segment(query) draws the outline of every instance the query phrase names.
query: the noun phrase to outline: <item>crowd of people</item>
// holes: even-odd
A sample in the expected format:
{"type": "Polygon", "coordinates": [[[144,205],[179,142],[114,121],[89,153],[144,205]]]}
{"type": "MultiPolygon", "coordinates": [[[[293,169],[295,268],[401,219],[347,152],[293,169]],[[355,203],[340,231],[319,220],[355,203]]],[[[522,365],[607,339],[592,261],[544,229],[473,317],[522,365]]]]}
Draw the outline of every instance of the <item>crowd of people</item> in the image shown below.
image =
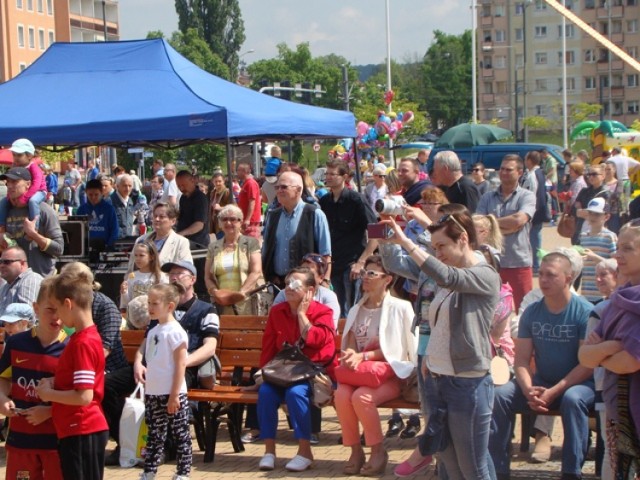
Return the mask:
{"type": "MultiPolygon", "coordinates": [[[[561,479],[580,480],[590,441],[589,414],[595,407],[600,414],[598,433],[606,446],[601,478],[626,478],[637,469],[640,425],[637,286],[640,281],[640,226],[633,218],[629,176],[640,164],[617,151],[599,166],[566,153],[566,181],[558,182],[556,161],[546,151],[505,156],[492,183],[483,164],[474,164],[468,177],[454,151],[436,153],[431,172],[426,172],[427,150],[389,167],[381,157],[358,165],[363,183],[360,192],[346,161],[329,159],[323,179],[314,180],[305,168],[282,160],[279,147],[273,147],[262,178],[254,178],[250,164],[238,164],[233,185],[217,172],[208,183],[193,173],[155,159],[147,196],[138,178],[121,170],[105,177],[91,164],[84,182],[72,162],[65,173],[63,203],[89,217],[89,239],[111,249],[123,237],[135,237],[118,299],[102,295],[88,266],[73,262],[54,272],[64,246],[57,213],[46,201],[49,182],[32,160],[36,149],[24,138],[12,145],[16,164],[0,177],[8,183],[7,199],[1,203],[0,314],[7,337],[0,363],[0,413],[9,418],[7,471],[54,472],[52,478],[103,478],[104,465],[118,465],[120,447],[105,453],[109,436],[119,445],[119,422],[125,398],[144,382],[148,441],[141,480],[155,479],[168,435],[177,452],[176,480],[189,478],[192,460],[187,389],[214,387],[219,366],[215,355],[220,329],[219,315],[268,315],[259,364],[269,366],[285,345],[298,345],[302,354],[324,370],[334,383],[334,403],[346,449],[344,475],[383,475],[389,462],[383,439],[397,434],[410,439],[425,427],[410,455],[393,470],[400,477],[418,474],[437,460],[441,479],[509,479],[514,414],[537,414],[532,433],[536,441],[531,461],[549,460],[554,411],[560,414],[563,430],[561,479]],[[543,250],[541,231],[561,211],[577,219],[571,247],[543,250]],[[421,410],[411,412],[403,431],[402,411],[394,411],[386,433],[376,407],[414,388],[421,410]],[[126,362],[120,337],[120,328],[146,330],[132,366],[126,362]],[[191,250],[207,248],[204,272],[196,270],[191,250]],[[209,298],[199,299],[193,287],[202,275],[209,298]],[[281,293],[265,295],[264,284],[274,285],[281,293]],[[343,332],[338,332],[339,318],[346,318],[343,332]]],[[[244,442],[263,441],[265,450],[256,467],[266,471],[277,468],[276,440],[279,407],[284,402],[299,450],[284,468],[295,473],[313,467],[313,446],[320,441],[321,411],[313,402],[309,380],[276,385],[265,379],[245,388],[258,390],[257,407],[248,409],[244,442]]]]}

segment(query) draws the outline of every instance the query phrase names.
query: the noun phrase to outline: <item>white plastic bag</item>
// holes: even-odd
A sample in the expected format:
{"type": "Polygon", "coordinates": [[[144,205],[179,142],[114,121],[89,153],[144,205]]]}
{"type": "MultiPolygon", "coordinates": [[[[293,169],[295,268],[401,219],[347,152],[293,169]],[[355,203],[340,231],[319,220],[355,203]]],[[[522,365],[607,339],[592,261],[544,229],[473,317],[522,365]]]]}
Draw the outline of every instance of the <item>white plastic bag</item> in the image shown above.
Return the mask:
{"type": "Polygon", "coordinates": [[[125,403],[120,420],[120,459],[119,457],[120,466],[124,468],[130,468],[144,461],[147,439],[147,427],[145,419],[144,388],[143,384],[139,383],[131,396],[125,399],[125,403]]]}

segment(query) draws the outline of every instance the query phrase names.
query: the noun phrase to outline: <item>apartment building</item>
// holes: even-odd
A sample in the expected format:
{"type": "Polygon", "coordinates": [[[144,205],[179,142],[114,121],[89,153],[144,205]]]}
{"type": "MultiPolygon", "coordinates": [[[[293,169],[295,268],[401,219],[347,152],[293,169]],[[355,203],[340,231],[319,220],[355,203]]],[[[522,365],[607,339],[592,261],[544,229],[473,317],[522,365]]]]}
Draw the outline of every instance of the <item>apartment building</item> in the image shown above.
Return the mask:
{"type": "Polygon", "coordinates": [[[0,5],[0,82],[6,81],[14,77],[30,65],[55,41],[68,42],[94,42],[107,40],[114,41],[119,40],[118,2],[114,0],[1,0],[0,5]]]}
{"type": "MultiPolygon", "coordinates": [[[[567,102],[569,106],[582,102],[602,104],[605,118],[614,119],[628,125],[638,118],[640,107],[640,87],[637,72],[569,21],[565,22],[566,54],[562,53],[562,16],[541,0],[480,0],[478,7],[478,117],[483,123],[497,118],[503,127],[522,132],[524,117],[540,116],[556,122],[560,125],[563,86],[562,63],[567,63],[567,102]]],[[[565,0],[565,6],[637,60],[640,46],[640,11],[639,0],[565,0]]]]}

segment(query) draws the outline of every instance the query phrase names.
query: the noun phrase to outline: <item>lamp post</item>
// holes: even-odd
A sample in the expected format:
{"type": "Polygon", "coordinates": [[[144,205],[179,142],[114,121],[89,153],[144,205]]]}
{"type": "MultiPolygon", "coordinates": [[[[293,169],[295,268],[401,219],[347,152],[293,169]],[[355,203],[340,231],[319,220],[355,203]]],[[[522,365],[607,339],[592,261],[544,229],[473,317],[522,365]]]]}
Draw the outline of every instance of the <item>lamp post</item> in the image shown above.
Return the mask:
{"type": "Polygon", "coordinates": [[[533,0],[524,0],[523,4],[523,68],[522,66],[523,74],[523,120],[524,142],[528,144],[528,126],[526,125],[527,111],[527,72],[526,68],[527,62],[527,30],[526,13],[527,9],[533,2],[533,0]]]}
{"type": "Polygon", "coordinates": [[[104,40],[106,43],[107,39],[107,28],[106,9],[106,0],[102,0],[102,4],[103,24],[103,30],[104,40]]]}
{"type": "Polygon", "coordinates": [[[245,63],[242,59],[244,56],[255,52],[255,49],[250,49],[240,54],[238,58],[238,68],[236,74],[236,82],[237,84],[239,79],[241,71],[244,71],[245,63]]]}
{"type": "Polygon", "coordinates": [[[477,54],[476,50],[477,22],[477,7],[476,0],[471,0],[472,22],[472,47],[471,45],[472,53],[472,122],[473,124],[477,123],[477,73],[477,54]]]}
{"type": "MultiPolygon", "coordinates": [[[[391,50],[390,27],[390,4],[389,0],[385,0],[386,28],[386,33],[387,69],[387,91],[392,91],[391,66],[391,50]]],[[[395,157],[393,148],[393,140],[389,138],[389,153],[391,162],[395,167],[395,157]]],[[[356,175],[359,183],[359,170],[356,162],[356,175]]],[[[392,102],[389,102],[388,107],[388,112],[392,112],[392,102]]]]}

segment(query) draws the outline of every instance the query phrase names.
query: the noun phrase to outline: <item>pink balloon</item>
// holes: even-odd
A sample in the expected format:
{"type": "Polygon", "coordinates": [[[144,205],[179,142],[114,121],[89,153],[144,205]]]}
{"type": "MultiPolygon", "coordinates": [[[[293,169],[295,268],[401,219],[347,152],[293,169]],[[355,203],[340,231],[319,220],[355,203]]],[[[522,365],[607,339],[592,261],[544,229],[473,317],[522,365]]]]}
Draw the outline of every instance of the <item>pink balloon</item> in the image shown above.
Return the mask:
{"type": "Polygon", "coordinates": [[[369,126],[366,122],[361,121],[357,123],[357,132],[359,136],[361,136],[365,135],[368,131],[370,127],[369,126]]]}
{"type": "Polygon", "coordinates": [[[406,124],[407,124],[414,120],[414,115],[412,111],[408,111],[404,113],[403,118],[403,123],[406,124]]]}

